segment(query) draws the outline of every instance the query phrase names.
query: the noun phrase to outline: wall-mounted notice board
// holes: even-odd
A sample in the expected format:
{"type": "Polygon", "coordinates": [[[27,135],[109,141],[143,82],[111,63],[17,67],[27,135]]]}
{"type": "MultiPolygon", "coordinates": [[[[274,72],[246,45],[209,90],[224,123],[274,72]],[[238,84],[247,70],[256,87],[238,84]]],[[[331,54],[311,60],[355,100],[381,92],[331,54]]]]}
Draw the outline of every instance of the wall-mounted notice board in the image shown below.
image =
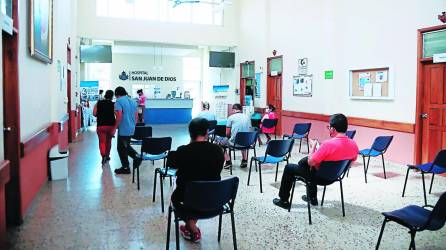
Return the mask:
{"type": "Polygon", "coordinates": [[[368,99],[389,100],[393,99],[394,94],[394,90],[391,72],[389,67],[384,67],[382,68],[358,69],[354,70],[350,70],[349,74],[350,76],[350,97],[353,99],[368,99]]]}

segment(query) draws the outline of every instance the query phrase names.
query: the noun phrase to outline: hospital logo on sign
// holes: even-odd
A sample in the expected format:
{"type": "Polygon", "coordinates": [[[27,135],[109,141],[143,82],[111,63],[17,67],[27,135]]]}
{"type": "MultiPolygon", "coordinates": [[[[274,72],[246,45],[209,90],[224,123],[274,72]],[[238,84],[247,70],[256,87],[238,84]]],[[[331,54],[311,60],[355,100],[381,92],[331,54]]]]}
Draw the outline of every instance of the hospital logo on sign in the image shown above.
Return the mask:
{"type": "Polygon", "coordinates": [[[129,75],[124,71],[121,71],[123,72],[119,75],[119,79],[124,81],[129,79],[129,75]]]}

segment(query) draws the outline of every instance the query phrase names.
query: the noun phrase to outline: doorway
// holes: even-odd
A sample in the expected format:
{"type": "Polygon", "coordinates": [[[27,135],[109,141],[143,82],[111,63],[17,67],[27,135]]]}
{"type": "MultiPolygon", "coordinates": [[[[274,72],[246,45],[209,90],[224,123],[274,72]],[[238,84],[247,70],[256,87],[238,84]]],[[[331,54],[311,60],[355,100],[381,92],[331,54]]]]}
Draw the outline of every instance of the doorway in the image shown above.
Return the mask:
{"type": "Polygon", "coordinates": [[[10,180],[6,185],[5,195],[6,205],[6,221],[9,226],[18,225],[23,222],[21,211],[19,179],[20,151],[20,117],[19,94],[19,75],[18,52],[19,41],[18,30],[18,0],[12,0],[13,35],[3,32],[2,39],[3,81],[3,116],[4,122],[3,126],[4,138],[4,153],[5,159],[10,161],[10,180]]]}
{"type": "Polygon", "coordinates": [[[283,56],[276,56],[267,58],[267,105],[272,104],[276,109],[275,113],[279,118],[277,126],[278,129],[276,130],[279,135],[282,134],[281,116],[282,106],[282,90],[283,56]]]}
{"type": "Polygon", "coordinates": [[[247,61],[245,62],[240,64],[240,104],[243,106],[247,105],[248,106],[254,106],[255,92],[255,85],[256,87],[255,80],[255,62],[253,61],[247,61]]]}
{"type": "Polygon", "coordinates": [[[442,149],[446,149],[446,62],[438,63],[433,63],[433,53],[440,53],[439,51],[446,52],[446,46],[438,48],[427,42],[430,41],[429,36],[434,36],[438,39],[444,39],[444,44],[446,44],[446,25],[432,27],[418,30],[418,49],[417,92],[417,103],[415,133],[415,164],[433,161],[437,153],[442,149]]]}

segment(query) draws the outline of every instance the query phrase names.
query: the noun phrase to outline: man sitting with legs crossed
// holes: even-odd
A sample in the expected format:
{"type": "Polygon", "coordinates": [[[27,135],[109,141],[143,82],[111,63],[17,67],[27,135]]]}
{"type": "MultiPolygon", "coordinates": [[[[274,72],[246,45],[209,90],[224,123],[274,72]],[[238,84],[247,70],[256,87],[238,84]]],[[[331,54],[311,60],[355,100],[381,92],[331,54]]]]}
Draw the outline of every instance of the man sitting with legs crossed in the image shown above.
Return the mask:
{"type": "Polygon", "coordinates": [[[310,181],[307,188],[310,198],[303,194],[302,198],[305,202],[309,198],[311,204],[315,206],[318,205],[317,194],[317,186],[313,179],[322,161],[337,161],[350,159],[355,161],[359,151],[356,143],[345,135],[348,127],[347,118],[342,114],[335,114],[330,117],[329,125],[327,127],[331,138],[320,145],[320,146],[317,150],[316,145],[319,143],[315,140],[311,140],[309,156],[304,158],[299,161],[298,165],[294,164],[287,164],[283,172],[279,194],[279,198],[275,198],[272,202],[276,205],[283,208],[288,209],[290,205],[289,199],[291,190],[293,183],[294,176],[300,176],[310,181]]]}

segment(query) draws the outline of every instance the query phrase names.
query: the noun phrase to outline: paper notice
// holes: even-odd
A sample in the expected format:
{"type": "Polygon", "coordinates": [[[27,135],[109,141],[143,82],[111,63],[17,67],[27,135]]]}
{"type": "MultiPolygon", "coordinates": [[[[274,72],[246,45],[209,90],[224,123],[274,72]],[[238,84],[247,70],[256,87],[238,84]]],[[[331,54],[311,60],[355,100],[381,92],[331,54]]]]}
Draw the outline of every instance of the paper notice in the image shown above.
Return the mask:
{"type": "Polygon", "coordinates": [[[387,71],[377,71],[376,74],[376,82],[378,83],[383,82],[387,82],[388,76],[387,71]]]}
{"type": "Polygon", "coordinates": [[[367,83],[365,84],[364,85],[364,97],[371,97],[372,95],[372,85],[371,83],[367,83]]]}
{"type": "Polygon", "coordinates": [[[380,83],[374,83],[372,84],[373,86],[373,97],[381,97],[382,95],[382,84],[380,83]]]}
{"type": "Polygon", "coordinates": [[[370,76],[370,72],[366,72],[368,73],[359,73],[359,89],[362,90],[364,89],[365,84],[367,84],[371,82],[370,76]]]}

